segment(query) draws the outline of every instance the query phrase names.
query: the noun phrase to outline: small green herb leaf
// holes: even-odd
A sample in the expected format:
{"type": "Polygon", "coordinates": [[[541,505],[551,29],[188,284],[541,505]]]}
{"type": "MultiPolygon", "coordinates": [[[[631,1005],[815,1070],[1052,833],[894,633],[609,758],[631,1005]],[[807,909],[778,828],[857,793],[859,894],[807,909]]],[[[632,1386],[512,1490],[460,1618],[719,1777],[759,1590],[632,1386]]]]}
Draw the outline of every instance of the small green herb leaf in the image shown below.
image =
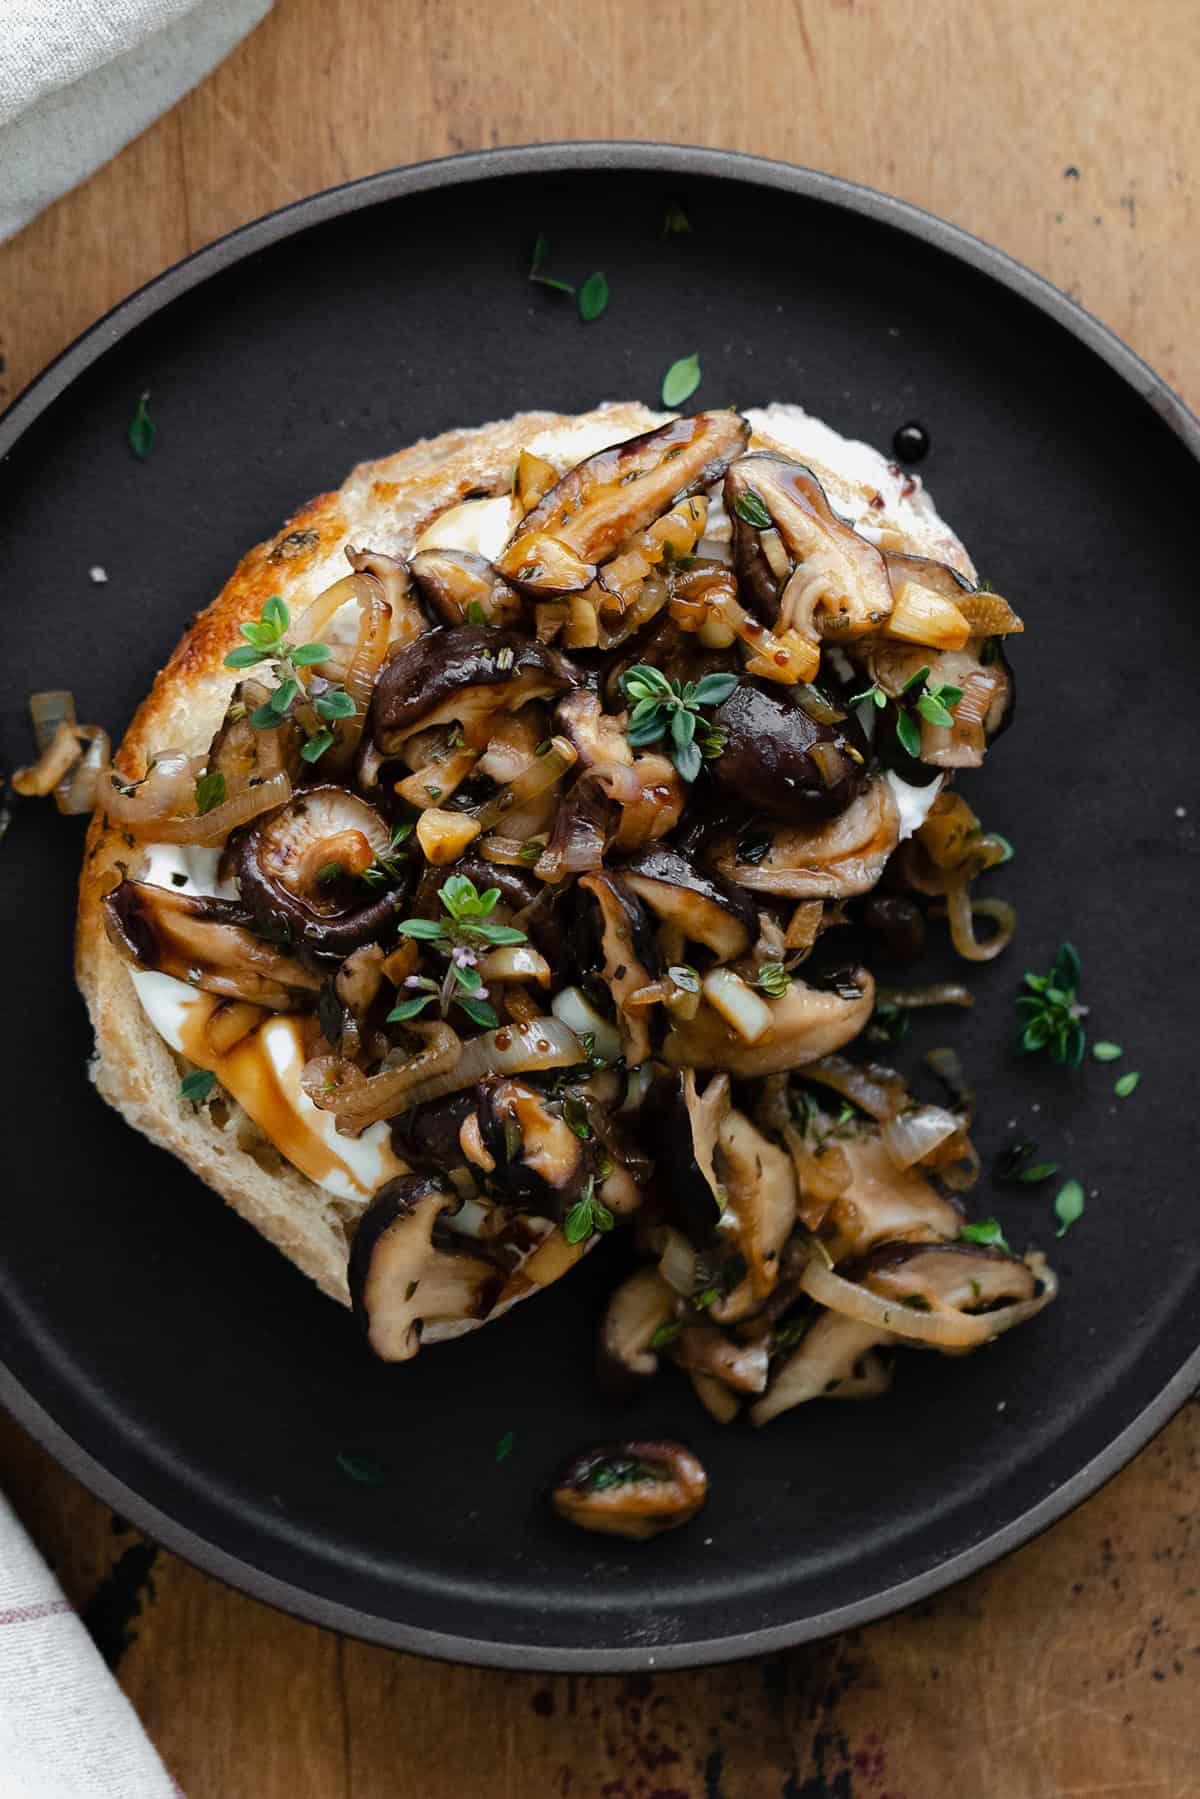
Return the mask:
{"type": "Polygon", "coordinates": [[[458,1005],[474,1023],[483,1028],[496,1028],[499,1024],[499,1018],[493,1007],[485,1001],[460,996],[455,1000],[458,1005]]]}
{"type": "Polygon", "coordinates": [[[148,410],[149,392],[145,391],[140,395],[135,413],[129,425],[127,434],[130,449],[139,460],[144,460],[149,457],[155,447],[157,427],[148,410]]]}
{"type": "Polygon", "coordinates": [[[663,379],[661,391],[662,405],[673,409],[678,407],[691,397],[700,386],[702,378],[699,354],[693,353],[674,362],[668,369],[663,379]]]}
{"type": "Polygon", "coordinates": [[[356,1484],[376,1488],[384,1486],[388,1479],[387,1472],[378,1464],[366,1458],[352,1456],[339,1452],[336,1457],[336,1465],[341,1473],[356,1484]]]}
{"type": "Polygon", "coordinates": [[[759,494],[753,489],[749,489],[744,493],[740,494],[733,500],[733,509],[739,518],[748,525],[757,530],[765,530],[771,526],[772,520],[769,510],[759,494]]]}
{"type": "Polygon", "coordinates": [[[322,718],[329,720],[343,719],[353,716],[356,711],[355,702],[349,694],[339,688],[319,695],[314,701],[315,709],[322,718]]]}
{"type": "Polygon", "coordinates": [[[1095,1059],[1102,1062],[1114,1061],[1122,1056],[1123,1052],[1122,1046],[1112,1041],[1098,1041],[1092,1045],[1092,1054],[1095,1059]]]}
{"type": "Polygon", "coordinates": [[[404,1022],[418,1015],[437,995],[429,993],[399,1002],[387,1015],[386,1022],[404,1022]]]}
{"type": "Polygon", "coordinates": [[[683,1327],[682,1321],[673,1319],[664,1322],[658,1326],[651,1337],[649,1347],[656,1350],[667,1346],[678,1337],[683,1327]]]}
{"type": "Polygon", "coordinates": [[[181,1081],[179,1091],[180,1098],[198,1107],[210,1100],[218,1084],[215,1074],[207,1070],[199,1069],[189,1072],[181,1081]]]}
{"type": "Polygon", "coordinates": [[[780,999],[788,994],[791,988],[791,981],[783,962],[776,961],[763,964],[758,971],[757,986],[771,998],[780,999]]]}
{"type": "Polygon", "coordinates": [[[214,770],[197,777],[195,784],[195,795],[197,815],[203,816],[225,802],[227,795],[226,776],[219,770],[214,770]]]}
{"type": "Polygon", "coordinates": [[[433,941],[440,939],[443,935],[443,927],[440,921],[420,918],[412,918],[400,922],[397,927],[399,934],[415,939],[433,941]]]}
{"type": "Polygon", "coordinates": [[[896,734],[899,742],[908,755],[914,758],[920,757],[920,728],[908,712],[897,709],[896,718],[896,734]]]}
{"type": "Polygon", "coordinates": [[[1113,1092],[1116,1096],[1123,1099],[1130,1096],[1136,1090],[1141,1078],[1140,1072],[1129,1071],[1120,1076],[1114,1084],[1113,1092]]]}
{"type": "Polygon", "coordinates": [[[305,742],[300,751],[302,759],[309,763],[314,763],[331,747],[334,741],[333,733],[326,729],[319,732],[305,742]]]}
{"type": "Polygon", "coordinates": [[[1016,1171],[1015,1180],[1027,1184],[1037,1184],[1050,1178],[1059,1171],[1059,1165],[1054,1162],[1044,1162],[1031,1164],[1016,1171]]]}
{"type": "Polygon", "coordinates": [[[692,229],[690,222],[686,214],[678,204],[672,204],[667,207],[664,215],[663,228],[663,235],[674,235],[690,233],[692,229]]]}
{"type": "Polygon", "coordinates": [[[496,1463],[504,1461],[511,1453],[515,1445],[515,1434],[512,1430],[508,1430],[501,1436],[496,1445],[494,1454],[496,1463]]]}
{"type": "Polygon", "coordinates": [[[1011,1249],[1004,1236],[1001,1227],[994,1217],[963,1225],[959,1235],[959,1240],[987,1247],[995,1247],[1011,1254],[1011,1249]]]}
{"type": "Polygon", "coordinates": [[[1083,1214],[1085,1207],[1085,1197],[1082,1185],[1076,1180],[1070,1180],[1060,1190],[1054,1202],[1054,1210],[1060,1224],[1055,1236],[1062,1238],[1071,1227],[1083,1214]]]}
{"type": "Polygon", "coordinates": [[[249,643],[238,646],[224,657],[224,667],[241,670],[249,668],[264,660],[267,652],[249,643]]]}
{"type": "Polygon", "coordinates": [[[307,643],[296,648],[292,654],[292,660],[295,666],[302,667],[318,665],[328,661],[331,654],[330,646],[320,643],[307,643]]]}
{"type": "Polygon", "coordinates": [[[609,301],[609,287],[605,273],[597,271],[588,277],[579,289],[578,298],[578,307],[581,319],[585,322],[591,322],[599,318],[607,308],[609,301]]]}
{"type": "Polygon", "coordinates": [[[697,970],[690,965],[682,964],[668,966],[668,975],[675,985],[682,990],[691,993],[700,992],[700,977],[697,970]]]}

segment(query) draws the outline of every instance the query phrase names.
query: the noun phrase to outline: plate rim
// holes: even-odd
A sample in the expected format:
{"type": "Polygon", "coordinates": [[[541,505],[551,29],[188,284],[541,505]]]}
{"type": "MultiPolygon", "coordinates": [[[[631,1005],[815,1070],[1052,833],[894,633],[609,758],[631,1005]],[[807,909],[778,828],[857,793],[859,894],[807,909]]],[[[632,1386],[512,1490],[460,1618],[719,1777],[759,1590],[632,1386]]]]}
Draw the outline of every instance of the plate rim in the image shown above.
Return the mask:
{"type": "MultiPolygon", "coordinates": [[[[104,314],[32,380],[0,417],[0,464],[48,408],[103,355],[161,309],[224,270],[303,230],[390,201],[476,181],[523,174],[623,171],[736,180],[823,202],[900,231],[955,258],[1029,302],[1103,360],[1156,414],[1200,464],[1200,421],[1164,379],[1107,326],[1042,276],[997,247],[909,202],[828,173],[736,151],[665,143],[584,140],[472,151],[382,171],[308,195],[231,231],[160,273],[104,314]]],[[[1198,1346],[1135,1418],[1097,1454],[1015,1518],[951,1559],[862,1599],[803,1618],[724,1636],[647,1646],[553,1648],[433,1631],[332,1600],[269,1573],[173,1519],[130,1487],[73,1438],[1,1362],[0,1401],[45,1451],[100,1499],[185,1560],[243,1593],[296,1617],[370,1642],[442,1660],[526,1671],[612,1673],[704,1666],[771,1653],[867,1624],[932,1596],[1032,1540],[1104,1485],[1166,1424],[1200,1383],[1198,1346]]]]}

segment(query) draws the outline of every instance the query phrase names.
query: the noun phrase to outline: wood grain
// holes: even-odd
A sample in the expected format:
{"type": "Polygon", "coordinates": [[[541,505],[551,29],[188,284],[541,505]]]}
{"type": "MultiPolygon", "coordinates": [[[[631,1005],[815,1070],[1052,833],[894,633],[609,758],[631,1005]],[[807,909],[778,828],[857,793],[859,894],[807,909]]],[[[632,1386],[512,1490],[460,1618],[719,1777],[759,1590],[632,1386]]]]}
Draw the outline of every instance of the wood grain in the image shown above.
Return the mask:
{"type": "MultiPolygon", "coordinates": [[[[10,398],[81,329],[166,265],[264,210],[373,169],[490,144],[589,137],[648,138],[729,146],[806,163],[889,190],[954,220],[1031,264],[1107,321],[1200,408],[1200,301],[1197,280],[1200,12],[1193,0],[989,0],[761,0],[749,10],[710,0],[521,0],[278,0],[274,14],[209,80],[112,163],[0,250],[0,403],[10,398]]],[[[927,1606],[827,1644],[724,1670],[631,1680],[508,1675],[442,1667],[335,1638],[225,1590],[117,1521],[9,1424],[0,1429],[0,1476],[74,1601],[81,1606],[189,1799],[930,1799],[970,1793],[989,1799],[1192,1799],[1200,1792],[1199,1411],[1191,1407],[1105,1492],[1035,1545],[927,1606]]]]}

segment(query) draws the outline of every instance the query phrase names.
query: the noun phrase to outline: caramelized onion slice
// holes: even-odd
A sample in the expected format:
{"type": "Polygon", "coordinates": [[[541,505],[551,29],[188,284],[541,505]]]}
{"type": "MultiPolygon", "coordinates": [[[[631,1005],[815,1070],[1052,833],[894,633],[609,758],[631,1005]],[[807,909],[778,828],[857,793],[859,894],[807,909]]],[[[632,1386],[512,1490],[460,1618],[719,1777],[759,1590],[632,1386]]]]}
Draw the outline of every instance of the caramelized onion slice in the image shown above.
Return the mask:
{"type": "Polygon", "coordinates": [[[885,1297],[838,1274],[818,1258],[810,1259],[800,1278],[801,1286],[811,1299],[837,1313],[907,1340],[950,1351],[970,1350],[994,1339],[1003,1332],[1035,1315],[1056,1296],[1058,1281],[1042,1256],[1034,1252],[1024,1260],[1043,1288],[1034,1298],[1015,1302],[993,1312],[973,1314],[958,1311],[951,1307],[921,1311],[911,1308],[898,1299],[885,1297]]]}

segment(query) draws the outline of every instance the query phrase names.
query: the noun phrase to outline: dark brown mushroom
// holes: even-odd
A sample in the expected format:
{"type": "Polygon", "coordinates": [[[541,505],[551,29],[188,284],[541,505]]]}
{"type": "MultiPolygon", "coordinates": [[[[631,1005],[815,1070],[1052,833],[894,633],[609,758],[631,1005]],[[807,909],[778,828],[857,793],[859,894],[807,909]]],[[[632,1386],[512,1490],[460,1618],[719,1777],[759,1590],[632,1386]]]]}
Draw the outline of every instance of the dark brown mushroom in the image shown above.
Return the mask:
{"type": "Polygon", "coordinates": [[[299,726],[289,717],[272,730],[262,731],[252,726],[250,715],[270,698],[270,690],[260,682],[251,679],[239,682],[234,690],[221,723],[209,747],[205,766],[210,775],[220,773],[224,778],[228,796],[239,794],[252,783],[274,775],[280,767],[292,766],[297,759],[300,740],[299,726]]]}
{"type": "Polygon", "coordinates": [[[769,624],[797,630],[809,638],[826,637],[839,642],[877,630],[893,610],[893,594],[882,553],[835,514],[813,470],[782,455],[772,452],[746,454],[730,466],[724,485],[725,504],[734,526],[735,561],[740,579],[759,613],[769,624]],[[775,543],[763,543],[768,531],[775,532],[786,561],[768,553],[775,543]],[[763,524],[751,522],[762,514],[763,524]]]}
{"type": "Polygon", "coordinates": [[[636,1539],[648,1539],[687,1522],[701,1509],[707,1494],[707,1474],[697,1457],[684,1446],[671,1441],[631,1441],[594,1448],[574,1457],[561,1472],[549,1500],[559,1517],[584,1529],[636,1539]]]}
{"type": "Polygon", "coordinates": [[[460,1198],[433,1176],[411,1173],[388,1182],[375,1195],[359,1221],[351,1249],[348,1274],[352,1302],[372,1351],[384,1361],[406,1361],[418,1353],[425,1330],[486,1319],[507,1282],[505,1268],[471,1251],[470,1239],[458,1238],[441,1224],[444,1216],[460,1208],[460,1198]]]}
{"type": "Polygon", "coordinates": [[[463,1125],[475,1112],[477,1102],[474,1090],[450,1094],[412,1109],[393,1118],[390,1125],[394,1150],[402,1159],[433,1172],[444,1171],[464,1166],[467,1159],[461,1143],[460,1133],[463,1125]]]}
{"type": "Polygon", "coordinates": [[[728,699],[714,712],[714,722],[727,734],[723,752],[708,765],[714,778],[727,793],[740,799],[744,807],[799,824],[810,824],[843,811],[866,786],[866,743],[857,721],[849,718],[839,724],[817,721],[789,687],[743,679],[728,699]]]}
{"type": "Polygon", "coordinates": [[[197,896],[127,879],[103,899],[106,930],[115,947],[143,968],[159,970],[202,990],[281,1011],[314,1002],[321,977],[249,929],[250,913],[237,901],[197,896]]]}
{"type": "Polygon", "coordinates": [[[389,852],[390,828],[374,807],[347,788],[329,784],[299,791],[288,803],[263,817],[231,839],[230,849],[243,902],[261,928],[288,937],[315,954],[343,958],[363,944],[379,939],[393,923],[408,889],[389,884],[386,891],[373,890],[362,881],[377,856],[389,852]]]}
{"type": "Polygon", "coordinates": [[[749,424],[734,412],[717,412],[687,416],[594,454],[571,469],[520,522],[497,564],[499,572],[521,590],[543,597],[582,590],[591,584],[601,563],[678,501],[718,481],[749,439],[749,424]]]}
{"type": "Polygon", "coordinates": [[[474,552],[440,548],[422,550],[410,558],[409,567],[422,598],[439,621],[448,625],[460,625],[471,622],[471,607],[477,607],[489,626],[516,625],[525,609],[521,599],[486,558],[474,552]]]}
{"type": "Polygon", "coordinates": [[[384,756],[397,754],[411,735],[435,725],[457,722],[477,748],[486,740],[488,721],[497,714],[516,711],[531,700],[555,696],[579,684],[579,673],[560,652],[512,631],[469,626],[433,629],[398,653],[385,667],[376,684],[368,726],[375,748],[384,756]]]}
{"type": "Polygon", "coordinates": [[[656,843],[636,853],[621,866],[620,877],[625,886],[647,904],[659,919],[676,925],[686,939],[708,948],[718,962],[726,962],[746,953],[758,930],[758,910],[739,889],[712,872],[694,865],[675,849],[656,843]]]}
{"type": "Polygon", "coordinates": [[[842,899],[872,891],[899,842],[900,816],[891,787],[883,777],[873,778],[844,811],[821,824],[781,824],[772,829],[764,852],[759,845],[753,861],[744,860],[745,840],[728,837],[714,846],[713,857],[721,874],[753,892],[795,899],[842,899]]]}

